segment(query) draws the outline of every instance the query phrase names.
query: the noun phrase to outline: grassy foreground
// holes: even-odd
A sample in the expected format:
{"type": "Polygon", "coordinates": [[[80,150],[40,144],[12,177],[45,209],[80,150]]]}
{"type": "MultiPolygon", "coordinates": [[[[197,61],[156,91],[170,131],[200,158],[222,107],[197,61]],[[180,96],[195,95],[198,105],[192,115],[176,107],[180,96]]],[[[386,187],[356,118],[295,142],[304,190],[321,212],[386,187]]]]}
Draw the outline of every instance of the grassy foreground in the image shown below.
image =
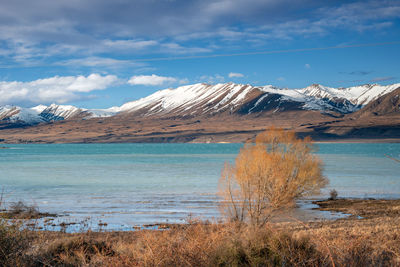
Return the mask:
{"type": "Polygon", "coordinates": [[[247,226],[231,224],[209,224],[196,222],[186,225],[177,225],[163,231],[147,230],[128,232],[90,232],[71,234],[57,232],[19,231],[16,226],[8,226],[3,222],[0,227],[0,266],[334,266],[400,266],[400,200],[347,200],[339,199],[317,203],[325,210],[340,210],[354,215],[347,219],[332,221],[304,223],[300,222],[272,223],[262,228],[252,228],[247,226]]]}

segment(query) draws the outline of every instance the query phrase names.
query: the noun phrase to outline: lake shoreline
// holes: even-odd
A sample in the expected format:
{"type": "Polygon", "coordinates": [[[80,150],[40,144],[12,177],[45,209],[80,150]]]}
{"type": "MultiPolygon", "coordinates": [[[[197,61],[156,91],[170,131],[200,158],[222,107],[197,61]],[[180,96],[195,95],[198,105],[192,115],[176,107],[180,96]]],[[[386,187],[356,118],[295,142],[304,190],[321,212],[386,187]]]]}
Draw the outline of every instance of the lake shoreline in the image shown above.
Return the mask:
{"type": "MultiPolygon", "coordinates": [[[[118,141],[112,142],[105,140],[99,140],[87,142],[73,141],[71,142],[54,140],[56,141],[32,140],[23,140],[19,142],[8,142],[4,140],[0,142],[1,145],[31,144],[166,144],[170,143],[171,144],[244,144],[245,142],[237,141],[239,142],[231,141],[209,141],[205,142],[191,141],[183,142],[178,140],[176,141],[170,141],[158,142],[161,140],[155,140],[154,142],[144,141],[118,141]]],[[[319,144],[319,143],[323,144],[328,143],[326,144],[345,143],[400,143],[400,138],[343,138],[332,138],[320,139],[318,138],[313,140],[314,143],[319,144]]],[[[5,149],[8,147],[1,147],[0,149],[5,149]]]]}
{"type": "MultiPolygon", "coordinates": [[[[309,223],[316,223],[324,221],[334,222],[339,220],[352,222],[354,220],[369,219],[373,219],[386,216],[393,217],[400,217],[400,199],[396,198],[391,199],[383,198],[379,199],[371,198],[339,198],[335,199],[321,199],[307,200],[316,206],[303,209],[298,207],[288,212],[277,213],[270,222],[275,224],[296,222],[309,223]],[[320,211],[320,215],[309,213],[311,210],[320,211]],[[330,215],[323,215],[322,212],[330,212],[330,215]]],[[[82,223],[60,220],[58,224],[54,226],[54,219],[57,218],[63,219],[63,215],[55,213],[39,212],[38,207],[26,206],[18,211],[12,210],[2,210],[0,213],[0,218],[23,222],[27,222],[28,227],[34,231],[47,232],[64,232],[67,234],[71,234],[88,231],[95,232],[126,232],[146,230],[159,230],[184,228],[194,222],[205,224],[218,224],[223,222],[222,218],[215,220],[204,219],[200,217],[196,218],[187,218],[185,223],[174,223],[162,222],[139,225],[134,225],[131,230],[124,230],[106,229],[107,223],[100,222],[100,230],[82,227],[76,231],[69,232],[67,228],[72,225],[78,226],[82,223]],[[50,230],[31,220],[44,219],[45,222],[53,224],[53,229],[60,226],[60,230],[50,230]]]]}

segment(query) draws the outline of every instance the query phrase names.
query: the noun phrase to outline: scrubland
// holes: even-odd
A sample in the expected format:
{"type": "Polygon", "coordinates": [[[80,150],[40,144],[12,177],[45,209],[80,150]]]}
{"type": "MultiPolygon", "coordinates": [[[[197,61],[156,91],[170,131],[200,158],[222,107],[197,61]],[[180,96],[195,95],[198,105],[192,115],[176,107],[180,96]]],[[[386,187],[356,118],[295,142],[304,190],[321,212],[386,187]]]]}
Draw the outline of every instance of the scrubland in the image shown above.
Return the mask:
{"type": "Polygon", "coordinates": [[[0,266],[7,266],[400,266],[400,200],[349,200],[337,199],[320,203],[323,210],[339,210],[353,215],[347,218],[334,221],[302,222],[298,221],[274,223],[268,223],[261,228],[241,223],[213,223],[201,221],[194,221],[181,225],[171,225],[170,229],[158,230],[142,230],[126,232],[85,232],[72,234],[56,232],[21,230],[16,222],[12,226],[3,221],[0,228],[0,266]]]}

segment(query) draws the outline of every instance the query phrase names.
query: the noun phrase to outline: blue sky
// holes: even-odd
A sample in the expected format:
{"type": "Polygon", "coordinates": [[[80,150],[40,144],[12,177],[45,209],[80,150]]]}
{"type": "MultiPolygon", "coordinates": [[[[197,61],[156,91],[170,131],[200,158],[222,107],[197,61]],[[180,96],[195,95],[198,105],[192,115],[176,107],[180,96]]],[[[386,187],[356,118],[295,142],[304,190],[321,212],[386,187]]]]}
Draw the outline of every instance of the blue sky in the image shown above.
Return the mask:
{"type": "Polygon", "coordinates": [[[0,105],[17,105],[29,107],[39,104],[70,104],[88,108],[107,108],[146,96],[160,89],[202,82],[209,83],[232,82],[259,85],[273,84],[280,87],[301,88],[316,83],[334,87],[345,87],[369,83],[391,84],[400,82],[400,1],[392,1],[240,0],[73,0],[12,0],[0,0],[0,105]]]}

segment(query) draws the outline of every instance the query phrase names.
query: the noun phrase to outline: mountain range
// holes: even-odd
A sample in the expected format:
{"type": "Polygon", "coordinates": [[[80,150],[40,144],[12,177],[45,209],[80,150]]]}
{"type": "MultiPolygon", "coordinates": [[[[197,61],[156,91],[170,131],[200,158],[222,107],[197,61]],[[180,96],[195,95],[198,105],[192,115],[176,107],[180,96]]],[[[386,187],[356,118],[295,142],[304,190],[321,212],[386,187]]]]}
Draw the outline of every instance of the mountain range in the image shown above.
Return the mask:
{"type": "Polygon", "coordinates": [[[271,125],[293,129],[301,135],[310,135],[317,139],[358,138],[400,138],[400,84],[387,85],[369,84],[345,88],[332,88],[316,84],[300,89],[277,88],[271,85],[258,86],[230,83],[212,85],[202,83],[161,90],[144,98],[106,109],[86,109],[68,105],[41,105],[30,108],[11,106],[0,107],[0,141],[13,143],[28,142],[190,142],[228,142],[245,141],[264,128],[271,125]]]}

